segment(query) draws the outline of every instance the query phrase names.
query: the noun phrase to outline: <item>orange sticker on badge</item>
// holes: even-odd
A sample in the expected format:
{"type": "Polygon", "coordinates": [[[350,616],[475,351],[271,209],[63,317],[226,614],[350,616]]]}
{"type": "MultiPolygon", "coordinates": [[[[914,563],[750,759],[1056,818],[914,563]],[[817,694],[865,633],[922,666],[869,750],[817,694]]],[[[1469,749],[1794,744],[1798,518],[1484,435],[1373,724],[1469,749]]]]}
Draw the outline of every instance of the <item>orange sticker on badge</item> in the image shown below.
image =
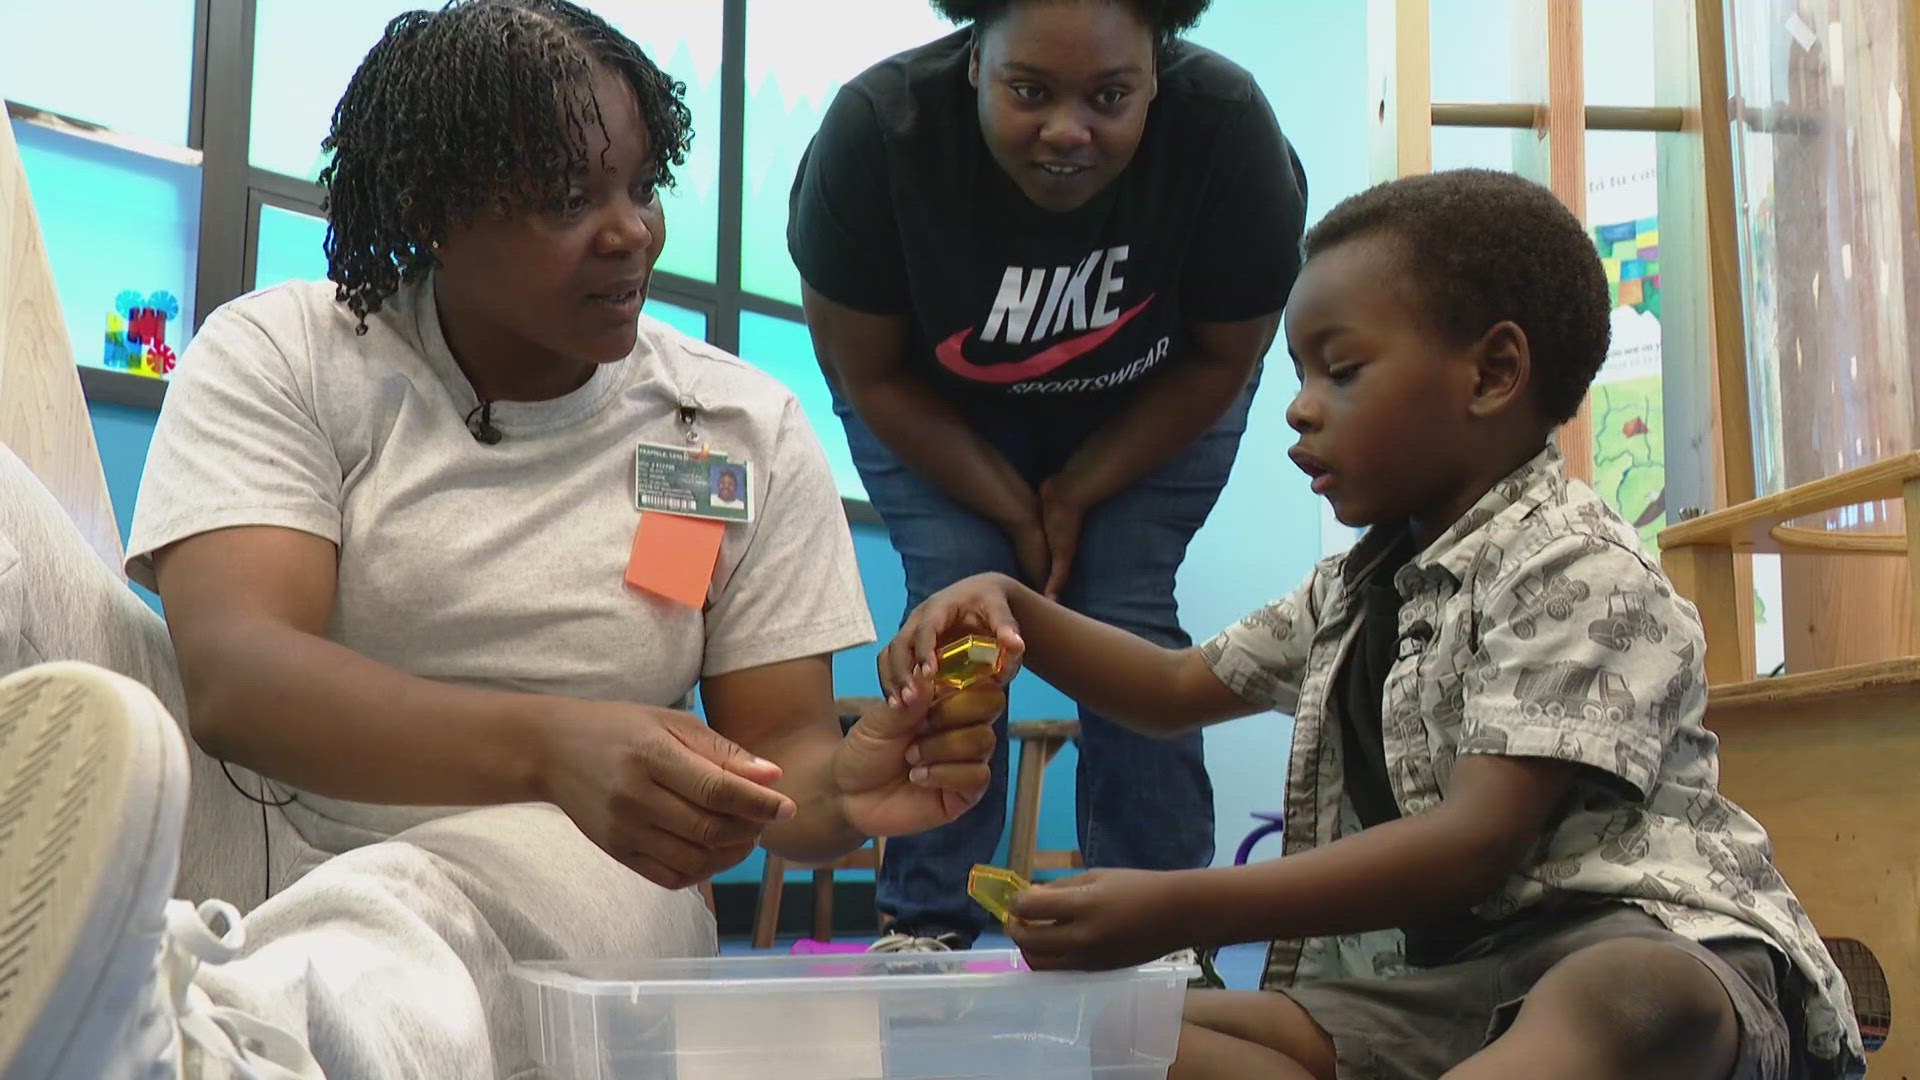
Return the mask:
{"type": "Polygon", "coordinates": [[[727,522],[654,512],[642,512],[624,578],[629,585],[696,609],[703,608],[727,522]]]}

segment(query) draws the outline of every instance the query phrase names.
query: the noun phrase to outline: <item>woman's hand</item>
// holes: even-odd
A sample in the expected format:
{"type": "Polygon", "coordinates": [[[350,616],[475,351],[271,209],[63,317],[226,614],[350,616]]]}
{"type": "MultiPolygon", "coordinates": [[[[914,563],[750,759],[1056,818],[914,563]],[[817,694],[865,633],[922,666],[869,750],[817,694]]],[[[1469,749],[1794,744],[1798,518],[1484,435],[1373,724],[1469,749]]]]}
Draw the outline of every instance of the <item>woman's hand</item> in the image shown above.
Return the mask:
{"type": "Polygon", "coordinates": [[[1054,884],[1039,885],[1021,892],[1010,906],[1007,932],[1034,970],[1109,970],[1151,962],[1191,942],[1181,941],[1183,921],[1192,914],[1184,910],[1173,884],[1178,874],[1168,872],[1100,869],[1087,872],[1054,884]]]}
{"type": "Polygon", "coordinates": [[[927,704],[934,694],[923,686],[912,700],[921,704],[879,705],[868,710],[848,733],[835,756],[833,775],[845,818],[855,829],[869,836],[897,836],[921,832],[952,821],[976,803],[987,788],[996,736],[992,725],[1005,707],[1005,694],[998,686],[973,688],[927,704]]]}
{"type": "Polygon", "coordinates": [[[1043,534],[1047,551],[1047,574],[1036,583],[1048,599],[1057,601],[1068,582],[1085,518],[1086,504],[1069,481],[1056,477],[1043,482],[1038,489],[1043,534]]]}
{"type": "Polygon", "coordinates": [[[672,889],[686,888],[744,860],[758,843],[765,828],[795,815],[795,802],[769,787],[782,774],[779,767],[745,751],[686,712],[633,704],[553,699],[536,723],[541,737],[541,789],[592,841],[617,860],[658,885],[672,889]]]}
{"type": "Polygon", "coordinates": [[[1031,520],[1008,528],[1007,532],[1023,581],[1038,590],[1046,586],[1053,571],[1053,550],[1043,517],[1037,516],[1031,520]]]}
{"type": "Polygon", "coordinates": [[[997,682],[1004,687],[1017,673],[1025,647],[1009,601],[1010,592],[1023,586],[1002,575],[989,573],[967,578],[933,595],[909,615],[893,639],[881,650],[876,664],[882,691],[891,706],[909,705],[932,693],[930,679],[936,670],[938,645],[961,634],[976,633],[994,636],[1002,652],[997,682]]]}

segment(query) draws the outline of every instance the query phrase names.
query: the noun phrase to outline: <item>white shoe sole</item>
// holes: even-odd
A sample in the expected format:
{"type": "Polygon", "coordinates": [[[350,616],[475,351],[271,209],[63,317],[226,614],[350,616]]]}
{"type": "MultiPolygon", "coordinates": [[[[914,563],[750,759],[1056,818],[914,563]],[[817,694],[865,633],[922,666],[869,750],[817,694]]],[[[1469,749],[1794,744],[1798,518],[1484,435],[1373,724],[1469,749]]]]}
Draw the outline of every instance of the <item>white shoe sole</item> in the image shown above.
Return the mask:
{"type": "Polygon", "coordinates": [[[103,1074],[122,1037],[126,1015],[145,997],[157,952],[131,956],[126,948],[158,947],[166,902],[172,890],[187,799],[188,759],[177,725],[148,690],[128,679],[85,664],[56,662],[0,678],[0,1075],[10,1080],[103,1074]]]}

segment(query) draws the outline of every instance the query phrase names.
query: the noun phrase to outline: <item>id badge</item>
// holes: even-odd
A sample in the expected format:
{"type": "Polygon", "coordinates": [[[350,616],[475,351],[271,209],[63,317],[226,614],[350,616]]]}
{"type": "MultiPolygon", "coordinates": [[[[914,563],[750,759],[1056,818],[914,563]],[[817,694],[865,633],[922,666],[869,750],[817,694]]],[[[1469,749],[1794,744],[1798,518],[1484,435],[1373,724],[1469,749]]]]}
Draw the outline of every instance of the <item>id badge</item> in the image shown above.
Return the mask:
{"type": "Polygon", "coordinates": [[[635,468],[636,505],[641,510],[734,523],[751,522],[753,512],[750,462],[732,460],[724,453],[660,444],[642,443],[637,446],[635,468]]]}

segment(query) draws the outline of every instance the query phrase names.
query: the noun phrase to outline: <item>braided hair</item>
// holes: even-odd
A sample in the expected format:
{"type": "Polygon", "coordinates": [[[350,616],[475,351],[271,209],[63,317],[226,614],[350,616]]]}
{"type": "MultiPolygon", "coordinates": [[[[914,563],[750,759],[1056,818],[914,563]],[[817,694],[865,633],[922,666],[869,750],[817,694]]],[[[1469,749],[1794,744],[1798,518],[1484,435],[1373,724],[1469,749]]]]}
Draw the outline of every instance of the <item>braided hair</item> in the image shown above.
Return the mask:
{"type": "Polygon", "coordinates": [[[647,128],[654,186],[671,187],[673,168],[684,163],[692,134],[684,84],[670,78],[632,41],[599,17],[568,0],[453,0],[440,10],[406,12],[391,20],[350,81],[322,146],[334,156],[318,176],[330,224],[324,248],[337,297],[359,318],[358,330],[402,284],[421,279],[436,263],[433,244],[484,209],[557,208],[578,175],[587,169],[589,129],[607,130],[590,88],[596,69],[611,71],[631,85],[647,128]]]}
{"type": "MultiPolygon", "coordinates": [[[[1193,26],[1210,5],[1212,0],[1112,0],[1130,8],[1153,33],[1157,43],[1164,46],[1193,26]]],[[[932,0],[932,6],[942,17],[956,24],[970,24],[977,31],[984,30],[996,23],[1018,4],[1033,0],[932,0]]]]}

